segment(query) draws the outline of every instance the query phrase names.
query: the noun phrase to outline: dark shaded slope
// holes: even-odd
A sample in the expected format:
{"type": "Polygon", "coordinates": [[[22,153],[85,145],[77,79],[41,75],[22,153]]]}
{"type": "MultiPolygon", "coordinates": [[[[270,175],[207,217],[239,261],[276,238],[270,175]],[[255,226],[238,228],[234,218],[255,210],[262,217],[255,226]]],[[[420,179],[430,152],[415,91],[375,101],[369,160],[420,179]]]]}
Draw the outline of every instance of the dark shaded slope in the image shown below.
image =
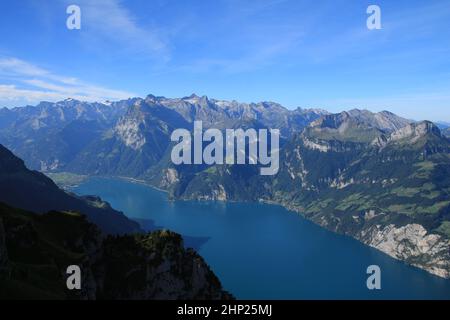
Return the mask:
{"type": "Polygon", "coordinates": [[[159,231],[143,235],[109,236],[103,239],[99,230],[79,214],[67,212],[52,212],[40,215],[13,208],[0,203],[0,299],[190,299],[228,299],[232,297],[222,289],[220,282],[202,258],[193,249],[184,249],[181,236],[168,231],[159,231]],[[81,270],[81,290],[68,290],[66,286],[66,270],[69,265],[78,265],[81,270]]]}
{"type": "Polygon", "coordinates": [[[31,171],[26,168],[23,161],[15,156],[8,150],[0,145],[0,201],[16,207],[40,213],[47,212],[53,210],[69,210],[81,212],[87,215],[89,220],[96,224],[106,233],[118,234],[139,231],[139,225],[125,217],[123,214],[114,210],[106,203],[102,202],[98,199],[94,198],[83,199],[67,193],[56,186],[51,179],[40,173],[35,171],[31,171]]]}

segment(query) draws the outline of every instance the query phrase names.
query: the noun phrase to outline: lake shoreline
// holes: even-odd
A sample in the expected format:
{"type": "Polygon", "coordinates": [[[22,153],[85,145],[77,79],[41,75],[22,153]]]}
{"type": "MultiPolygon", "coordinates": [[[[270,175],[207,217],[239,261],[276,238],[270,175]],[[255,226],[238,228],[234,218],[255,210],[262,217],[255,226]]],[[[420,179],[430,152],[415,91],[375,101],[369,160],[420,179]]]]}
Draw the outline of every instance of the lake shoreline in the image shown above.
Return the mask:
{"type": "MultiPolygon", "coordinates": [[[[288,212],[299,216],[306,220],[311,222],[328,231],[354,239],[364,245],[375,249],[397,260],[426,271],[432,275],[436,276],[443,279],[449,280],[449,278],[431,268],[425,267],[421,265],[413,264],[409,264],[404,260],[397,257],[392,250],[382,250],[368,241],[364,241],[356,234],[344,234],[328,226],[326,220],[315,221],[301,212],[302,211],[300,207],[273,200],[265,199],[259,199],[255,201],[218,200],[187,199],[172,199],[168,197],[165,199],[169,202],[173,202],[177,201],[186,202],[192,201],[204,203],[204,202],[221,203],[261,203],[278,206],[283,208],[288,212]]],[[[139,184],[164,193],[168,195],[170,191],[159,188],[144,180],[122,176],[111,176],[95,175],[93,176],[83,176],[87,179],[94,177],[105,178],[115,178],[135,184],[139,184]]]]}
{"type": "Polygon", "coordinates": [[[260,299],[333,299],[345,297],[351,299],[401,299],[405,298],[424,299],[435,297],[442,299],[450,299],[450,285],[448,281],[394,259],[382,252],[374,249],[351,237],[330,231],[299,214],[279,204],[262,201],[245,202],[184,200],[176,201],[167,201],[167,193],[137,179],[94,176],[73,191],[79,194],[87,194],[96,193],[118,209],[136,218],[150,218],[159,225],[181,234],[194,236],[194,243],[201,246],[201,254],[222,281],[225,287],[239,298],[260,299]],[[367,279],[366,268],[370,265],[378,265],[382,268],[384,285],[382,292],[369,292],[365,285],[367,279]]]}

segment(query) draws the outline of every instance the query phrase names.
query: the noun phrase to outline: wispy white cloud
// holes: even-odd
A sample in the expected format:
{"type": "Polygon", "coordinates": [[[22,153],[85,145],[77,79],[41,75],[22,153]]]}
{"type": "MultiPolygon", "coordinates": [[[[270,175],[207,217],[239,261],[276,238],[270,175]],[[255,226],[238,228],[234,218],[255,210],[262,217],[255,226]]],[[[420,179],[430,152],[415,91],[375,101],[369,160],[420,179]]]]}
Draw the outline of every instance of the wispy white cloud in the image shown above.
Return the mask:
{"type": "Polygon", "coordinates": [[[31,102],[38,102],[43,100],[54,101],[68,98],[72,98],[85,101],[99,101],[125,99],[136,95],[125,91],[110,89],[84,82],[76,78],[63,76],[55,74],[48,70],[14,57],[7,57],[5,58],[0,58],[0,75],[4,82],[6,78],[7,83],[0,84],[0,101],[12,101],[17,100],[31,102]]]}
{"type": "Polygon", "coordinates": [[[67,77],[61,77],[53,74],[47,70],[34,65],[22,60],[12,57],[7,57],[5,58],[0,58],[0,73],[4,75],[15,77],[16,76],[43,77],[63,83],[68,84],[73,84],[76,79],[67,77]]]}
{"type": "MultiPolygon", "coordinates": [[[[68,96],[58,92],[50,91],[35,90],[23,89],[19,88],[14,85],[4,85],[0,84],[0,100],[4,103],[12,102],[17,101],[24,101],[28,103],[36,103],[40,101],[59,101],[68,98],[68,96]]],[[[91,102],[98,101],[87,96],[82,95],[74,95],[70,97],[82,101],[89,101],[91,102]]]]}
{"type": "Polygon", "coordinates": [[[283,10],[282,5],[288,0],[251,1],[223,0],[224,5],[220,14],[216,14],[213,21],[201,22],[196,39],[195,34],[190,34],[192,42],[196,44],[198,48],[195,53],[181,63],[177,64],[179,70],[191,72],[204,72],[243,73],[258,70],[276,63],[284,62],[284,57],[298,51],[307,33],[310,17],[305,20],[303,16],[296,19],[284,19],[275,13],[283,10]]]}
{"type": "Polygon", "coordinates": [[[181,67],[182,70],[194,72],[204,72],[217,70],[227,73],[238,73],[261,69],[262,68],[273,63],[282,56],[287,53],[300,42],[304,32],[296,32],[286,33],[273,43],[257,43],[253,48],[249,48],[246,53],[237,56],[233,58],[201,58],[181,67]]]}
{"type": "MultiPolygon", "coordinates": [[[[83,38],[88,40],[89,45],[101,42],[105,42],[115,45],[117,51],[123,50],[138,53],[148,54],[150,56],[160,58],[167,60],[169,56],[168,43],[163,31],[157,27],[151,25],[149,21],[145,21],[146,25],[138,21],[136,17],[123,5],[121,0],[79,0],[76,4],[80,6],[82,14],[82,30],[86,29],[88,31],[82,33],[83,38]]],[[[74,1],[65,0],[69,5],[74,1]]]]}
{"type": "MultiPolygon", "coordinates": [[[[405,44],[411,41],[423,40],[436,33],[437,28],[448,28],[448,20],[450,16],[450,6],[444,2],[437,2],[425,1],[417,5],[405,6],[400,10],[390,10],[385,6],[381,6],[382,14],[382,30],[376,31],[371,31],[366,28],[365,20],[359,20],[357,24],[351,24],[347,29],[341,30],[337,33],[330,29],[330,35],[325,34],[316,41],[310,41],[304,49],[304,53],[315,63],[339,61],[344,57],[351,55],[358,58],[376,55],[378,59],[386,57],[394,57],[400,54],[405,55],[417,55],[417,52],[429,51],[434,49],[429,47],[426,48],[416,47],[412,53],[410,50],[404,50],[400,44],[405,44]]],[[[440,47],[444,46],[448,48],[448,43],[439,43],[440,47]]],[[[329,28],[329,24],[323,24],[323,27],[329,28]]],[[[320,29],[321,25],[316,26],[320,29]]]]}

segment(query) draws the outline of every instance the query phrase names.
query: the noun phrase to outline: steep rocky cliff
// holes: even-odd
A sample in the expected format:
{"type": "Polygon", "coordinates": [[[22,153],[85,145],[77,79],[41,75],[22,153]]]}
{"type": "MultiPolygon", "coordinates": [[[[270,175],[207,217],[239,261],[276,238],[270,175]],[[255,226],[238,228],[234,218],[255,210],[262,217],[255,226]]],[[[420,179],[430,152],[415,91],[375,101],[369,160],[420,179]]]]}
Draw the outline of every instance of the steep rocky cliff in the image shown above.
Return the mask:
{"type": "Polygon", "coordinates": [[[431,234],[422,226],[418,224],[408,224],[401,227],[397,227],[393,224],[387,226],[375,225],[368,229],[362,231],[355,237],[364,243],[382,251],[394,258],[405,261],[410,264],[426,270],[433,274],[446,278],[450,278],[450,241],[438,234],[431,234]]]}
{"type": "Polygon", "coordinates": [[[79,214],[71,212],[52,212],[42,215],[38,215],[0,204],[0,298],[19,299],[203,299],[229,299],[233,297],[223,290],[220,282],[202,258],[193,250],[184,248],[181,236],[169,231],[159,231],[147,234],[102,237],[100,231],[79,214]],[[81,290],[68,290],[66,286],[66,270],[69,265],[78,265],[81,270],[81,290]]]}

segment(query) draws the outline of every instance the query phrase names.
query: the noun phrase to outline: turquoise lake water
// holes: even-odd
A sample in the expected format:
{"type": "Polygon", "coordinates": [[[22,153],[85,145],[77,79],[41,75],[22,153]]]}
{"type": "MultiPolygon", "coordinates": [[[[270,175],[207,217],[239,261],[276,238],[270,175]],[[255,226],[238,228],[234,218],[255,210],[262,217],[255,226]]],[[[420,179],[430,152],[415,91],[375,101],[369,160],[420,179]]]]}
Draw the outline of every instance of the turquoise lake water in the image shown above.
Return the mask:
{"type": "Polygon", "coordinates": [[[330,232],[279,206],[256,203],[232,203],[184,201],[170,202],[165,193],[144,185],[132,183],[124,180],[94,177],[71,190],[81,195],[98,195],[108,202],[116,209],[123,211],[128,217],[137,219],[150,229],[156,228],[149,220],[153,221],[157,228],[167,228],[186,236],[187,244],[197,249],[220,279],[225,289],[240,299],[450,299],[450,280],[445,280],[393,259],[378,251],[364,245],[353,239],[330,232]],[[372,291],[367,289],[366,282],[368,276],[365,271],[369,265],[378,265],[381,269],[381,290],[372,291]]]}

